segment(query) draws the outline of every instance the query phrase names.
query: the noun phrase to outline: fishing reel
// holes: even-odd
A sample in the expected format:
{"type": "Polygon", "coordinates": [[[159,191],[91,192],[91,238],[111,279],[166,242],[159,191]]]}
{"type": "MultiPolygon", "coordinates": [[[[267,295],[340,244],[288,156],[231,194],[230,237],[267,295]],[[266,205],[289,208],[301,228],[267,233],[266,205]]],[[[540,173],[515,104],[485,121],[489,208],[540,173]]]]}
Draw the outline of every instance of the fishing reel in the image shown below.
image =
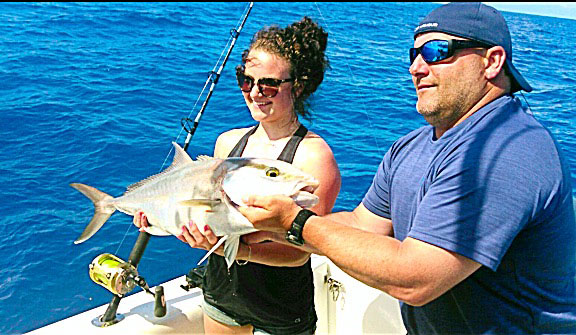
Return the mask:
{"type": "MultiPolygon", "coordinates": [[[[89,266],[89,276],[94,282],[104,287],[115,295],[121,297],[133,290],[136,286],[140,286],[144,291],[155,297],[154,314],[157,317],[162,317],[166,315],[166,306],[163,288],[162,286],[157,286],[154,294],[150,289],[144,278],[139,275],[135,266],[129,262],[126,262],[113,254],[105,253],[96,257],[89,266]]],[[[93,320],[93,324],[100,327],[104,327],[109,325],[97,318],[99,320],[93,320]]],[[[110,324],[122,321],[120,319],[110,324]]]]}

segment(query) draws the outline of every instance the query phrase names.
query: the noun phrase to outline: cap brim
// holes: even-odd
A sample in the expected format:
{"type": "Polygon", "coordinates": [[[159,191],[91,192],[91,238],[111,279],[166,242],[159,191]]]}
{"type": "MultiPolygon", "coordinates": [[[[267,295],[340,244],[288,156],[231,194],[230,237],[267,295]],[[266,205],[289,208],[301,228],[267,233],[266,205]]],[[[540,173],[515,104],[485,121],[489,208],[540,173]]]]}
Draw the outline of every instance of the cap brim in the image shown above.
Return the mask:
{"type": "Polygon", "coordinates": [[[506,61],[508,68],[509,71],[513,78],[512,92],[515,92],[519,90],[523,90],[527,92],[531,92],[532,88],[519,72],[514,66],[511,62],[506,61]]]}

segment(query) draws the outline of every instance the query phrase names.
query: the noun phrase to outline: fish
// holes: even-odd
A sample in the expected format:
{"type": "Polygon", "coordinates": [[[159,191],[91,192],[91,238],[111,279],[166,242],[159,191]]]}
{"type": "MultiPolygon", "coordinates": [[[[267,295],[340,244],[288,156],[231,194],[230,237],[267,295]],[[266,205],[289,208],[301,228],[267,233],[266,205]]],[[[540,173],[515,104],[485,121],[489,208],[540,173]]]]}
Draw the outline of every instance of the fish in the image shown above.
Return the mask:
{"type": "Polygon", "coordinates": [[[129,186],[123,195],[116,198],[91,186],[80,183],[71,183],[70,186],[82,193],[94,203],[94,214],[91,220],[74,244],[82,243],[92,237],[117,210],[132,216],[138,211],[142,211],[146,214],[149,226],[143,229],[147,232],[156,236],[181,235],[183,226],[193,221],[202,233],[206,224],[221,239],[198,264],[224,242],[224,253],[228,267],[232,266],[237,254],[241,235],[257,231],[250,222],[238,210],[238,206],[246,206],[242,200],[252,195],[266,196],[282,194],[290,197],[301,207],[310,208],[318,203],[318,197],[312,193],[320,186],[317,179],[286,162],[272,159],[254,158],[229,158],[223,159],[203,156],[193,160],[177,143],[172,142],[175,152],[172,164],[161,172],[129,186]]]}

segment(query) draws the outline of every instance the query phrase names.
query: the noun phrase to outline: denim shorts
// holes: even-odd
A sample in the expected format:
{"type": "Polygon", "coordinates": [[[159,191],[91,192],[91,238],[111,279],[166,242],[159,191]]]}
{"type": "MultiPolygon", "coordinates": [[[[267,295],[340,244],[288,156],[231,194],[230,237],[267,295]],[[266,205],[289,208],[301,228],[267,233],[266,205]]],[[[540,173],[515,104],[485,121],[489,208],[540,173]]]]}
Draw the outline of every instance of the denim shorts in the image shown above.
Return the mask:
{"type": "MultiPolygon", "coordinates": [[[[207,316],[216,321],[229,326],[237,326],[239,327],[247,324],[241,324],[235,320],[235,319],[219,309],[203,300],[202,305],[203,311],[207,316]]],[[[266,330],[260,328],[254,327],[253,334],[258,335],[274,335],[266,330]]],[[[315,333],[315,329],[313,329],[293,335],[310,335],[315,333]]]]}

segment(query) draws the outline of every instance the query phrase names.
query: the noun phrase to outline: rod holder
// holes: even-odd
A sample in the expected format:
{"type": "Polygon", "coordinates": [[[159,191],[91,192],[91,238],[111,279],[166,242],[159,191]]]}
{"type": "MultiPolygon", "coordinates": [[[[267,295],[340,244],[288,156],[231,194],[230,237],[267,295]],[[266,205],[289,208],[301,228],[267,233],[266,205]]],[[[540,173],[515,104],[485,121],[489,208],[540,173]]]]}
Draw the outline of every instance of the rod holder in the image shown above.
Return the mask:
{"type": "Polygon", "coordinates": [[[167,311],[166,303],[164,294],[164,290],[162,286],[158,286],[155,288],[155,292],[154,297],[155,295],[154,315],[159,318],[160,318],[165,316],[167,311]]]}
{"type": "MultiPolygon", "coordinates": [[[[120,302],[123,296],[119,295],[114,295],[105,312],[101,317],[98,318],[98,323],[93,320],[93,324],[99,327],[106,327],[117,323],[123,320],[124,316],[116,313],[120,302]]],[[[140,233],[129,256],[128,263],[132,264],[136,269],[139,262],[147,245],[151,235],[146,232],[140,232],[140,233]]]]}

